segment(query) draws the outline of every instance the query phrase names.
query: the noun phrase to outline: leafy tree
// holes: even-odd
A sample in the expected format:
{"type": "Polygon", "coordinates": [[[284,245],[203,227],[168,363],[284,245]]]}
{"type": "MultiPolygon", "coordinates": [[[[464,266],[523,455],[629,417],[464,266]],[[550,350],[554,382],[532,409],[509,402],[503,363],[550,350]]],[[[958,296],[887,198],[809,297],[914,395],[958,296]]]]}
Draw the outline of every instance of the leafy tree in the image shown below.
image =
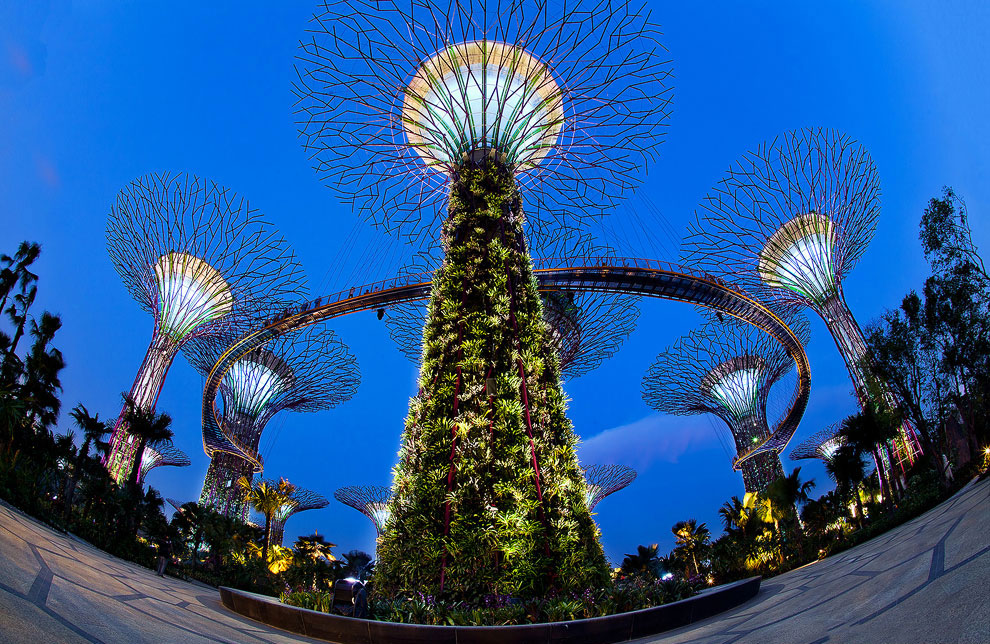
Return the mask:
{"type": "Polygon", "coordinates": [[[658,544],[653,544],[649,546],[638,545],[636,554],[626,554],[621,564],[620,569],[621,572],[628,575],[639,575],[654,579],[658,578],[662,575],[665,568],[658,554],[658,544]]]}
{"type": "Polygon", "coordinates": [[[125,410],[123,419],[128,427],[128,433],[134,437],[138,442],[129,476],[129,485],[133,488],[137,489],[140,472],[140,467],[146,446],[150,443],[172,440],[173,434],[171,427],[172,419],[167,413],[157,413],[152,409],[144,409],[137,406],[132,397],[124,394],[125,410]]]}
{"type": "MultiPolygon", "coordinates": [[[[888,443],[899,436],[903,421],[896,411],[884,408],[877,402],[881,400],[879,396],[872,396],[871,401],[858,412],[844,419],[841,425],[841,433],[846,443],[851,445],[862,454],[873,454],[876,460],[882,451],[890,458],[891,454],[887,447],[888,443]]],[[[888,493],[884,497],[890,502],[894,489],[893,482],[887,480],[883,467],[878,467],[877,472],[883,489],[888,493]]]]}
{"type": "Polygon", "coordinates": [[[246,477],[242,477],[237,484],[244,491],[246,502],[264,516],[265,520],[262,558],[267,562],[269,552],[271,533],[271,521],[274,514],[291,500],[291,495],[297,488],[283,478],[276,484],[271,484],[267,481],[263,480],[253,483],[246,477]]]}
{"type": "Polygon", "coordinates": [[[858,492],[858,485],[865,478],[866,474],[862,453],[853,446],[848,444],[839,447],[831,459],[825,462],[826,471],[836,484],[840,498],[845,502],[854,501],[857,509],[857,523],[861,528],[863,516],[862,506],[858,492]]]}
{"type": "Polygon", "coordinates": [[[698,555],[704,553],[709,543],[710,533],[705,523],[698,524],[695,518],[684,521],[678,521],[671,529],[674,535],[677,546],[676,550],[683,552],[690,560],[693,566],[695,575],[700,575],[700,567],[698,561],[698,555]]]}

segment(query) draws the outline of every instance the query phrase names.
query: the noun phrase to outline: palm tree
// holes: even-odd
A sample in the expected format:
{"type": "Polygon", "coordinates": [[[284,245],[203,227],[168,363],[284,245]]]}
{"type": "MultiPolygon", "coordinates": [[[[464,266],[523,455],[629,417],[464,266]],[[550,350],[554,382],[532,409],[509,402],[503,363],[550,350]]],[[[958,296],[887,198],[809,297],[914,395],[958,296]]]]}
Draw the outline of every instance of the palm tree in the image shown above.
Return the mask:
{"type": "Polygon", "coordinates": [[[241,477],[237,484],[245,492],[245,500],[257,511],[265,517],[264,542],[262,556],[267,563],[270,544],[272,516],[291,501],[291,495],[297,488],[283,477],[277,484],[271,484],[267,481],[263,480],[253,484],[247,477],[241,477]]]}
{"type": "Polygon", "coordinates": [[[37,282],[38,276],[27,269],[40,255],[40,247],[37,243],[22,241],[13,257],[4,254],[0,255],[0,264],[4,264],[0,272],[0,312],[5,308],[11,291],[19,282],[21,293],[25,292],[30,285],[37,282]]]}
{"type": "Polygon", "coordinates": [[[172,517],[172,525],[180,534],[184,542],[191,544],[191,562],[193,570],[197,569],[198,554],[205,537],[208,510],[194,502],[187,502],[180,507],[172,517]]]}
{"type": "MultiPolygon", "coordinates": [[[[876,461],[880,463],[881,452],[888,451],[887,444],[898,435],[902,422],[895,412],[878,409],[875,402],[870,402],[859,412],[848,417],[842,422],[841,431],[847,442],[864,454],[872,453],[876,461]]],[[[883,467],[877,469],[882,487],[886,494],[888,503],[892,503],[893,488],[885,473],[883,467]]]]}
{"type": "Polygon", "coordinates": [[[336,560],[332,553],[332,549],[337,545],[326,541],[324,537],[315,532],[312,536],[300,536],[294,544],[293,549],[296,557],[301,560],[314,561],[322,557],[329,561],[336,560]]]}
{"type": "Polygon", "coordinates": [[[806,503],[809,499],[808,493],[816,486],[814,480],[800,481],[800,466],[793,470],[791,474],[777,479],[768,485],[759,495],[762,502],[761,511],[765,519],[774,524],[775,530],[779,532],[781,522],[790,521],[797,518],[797,505],[806,503]]]}
{"type": "Polygon", "coordinates": [[[846,503],[852,494],[857,510],[857,524],[862,528],[862,505],[858,493],[851,494],[858,486],[865,476],[865,465],[862,455],[858,449],[851,445],[843,445],[836,451],[831,460],[825,462],[826,471],[836,484],[838,493],[846,503]]]}
{"type": "Polygon", "coordinates": [[[128,432],[137,439],[138,445],[131,468],[129,476],[129,484],[133,489],[137,489],[140,472],[140,468],[145,448],[149,443],[172,440],[174,434],[170,428],[172,421],[171,417],[165,413],[158,414],[152,409],[144,409],[137,406],[132,397],[125,394],[124,399],[126,409],[123,420],[128,424],[128,432]]]}
{"type": "Polygon", "coordinates": [[[620,570],[624,573],[629,574],[647,574],[654,577],[658,577],[661,566],[658,555],[658,544],[653,544],[649,546],[638,545],[636,554],[626,554],[622,562],[620,570]]]}
{"type": "Polygon", "coordinates": [[[104,422],[99,420],[99,414],[91,415],[83,404],[79,404],[72,411],[70,415],[74,423],[83,432],[83,441],[77,453],[72,469],[72,474],[69,479],[64,492],[65,500],[65,521],[69,519],[77,485],[88,464],[93,460],[89,453],[91,447],[95,447],[96,455],[106,454],[110,444],[102,439],[111,431],[104,422]]]}
{"type": "Polygon", "coordinates": [[[705,523],[698,524],[695,518],[685,521],[678,521],[672,528],[678,548],[690,556],[696,575],[700,575],[700,568],[696,556],[705,549],[709,542],[710,534],[705,523]]]}
{"type": "Polygon", "coordinates": [[[25,361],[23,381],[19,388],[19,395],[27,404],[27,421],[28,429],[49,428],[57,422],[61,404],[58,393],[61,389],[59,374],[65,365],[62,354],[59,350],[49,346],[62,323],[60,318],[45,311],[39,320],[32,320],[30,333],[34,341],[25,361]]]}

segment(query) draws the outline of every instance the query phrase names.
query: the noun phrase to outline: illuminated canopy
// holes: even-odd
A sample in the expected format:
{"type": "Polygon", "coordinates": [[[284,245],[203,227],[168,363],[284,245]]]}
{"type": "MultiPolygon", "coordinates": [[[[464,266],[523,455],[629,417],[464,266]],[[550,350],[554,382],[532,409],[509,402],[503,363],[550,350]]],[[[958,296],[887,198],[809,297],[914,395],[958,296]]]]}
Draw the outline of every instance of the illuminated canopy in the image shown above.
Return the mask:
{"type": "Polygon", "coordinates": [[[474,152],[495,151],[503,162],[517,169],[535,168],[556,143],[564,121],[562,94],[546,65],[520,48],[493,41],[479,40],[453,45],[439,52],[423,63],[406,88],[402,116],[410,146],[418,152],[427,164],[447,168],[474,152]]]}
{"type": "Polygon", "coordinates": [[[812,213],[793,218],[781,226],[768,240],[759,254],[759,274],[768,285],[788,289],[819,303],[823,302],[838,292],[838,280],[833,259],[836,249],[834,226],[828,216],[812,213]]]}
{"type": "Polygon", "coordinates": [[[757,356],[746,356],[734,357],[714,368],[702,382],[702,386],[737,420],[759,414],[760,387],[762,383],[761,371],[764,367],[764,361],[757,356]]]}
{"type": "Polygon", "coordinates": [[[160,257],[154,267],[158,289],[158,309],[160,313],[159,322],[163,331],[178,340],[183,339],[199,326],[228,314],[233,307],[233,298],[229,285],[220,273],[205,261],[186,253],[171,252],[160,257]]]}
{"type": "Polygon", "coordinates": [[[233,418],[235,414],[245,414],[253,418],[258,416],[273,397],[289,388],[292,383],[292,373],[288,366],[275,356],[267,352],[253,353],[234,363],[224,378],[229,394],[230,409],[226,409],[224,413],[233,418]]]}

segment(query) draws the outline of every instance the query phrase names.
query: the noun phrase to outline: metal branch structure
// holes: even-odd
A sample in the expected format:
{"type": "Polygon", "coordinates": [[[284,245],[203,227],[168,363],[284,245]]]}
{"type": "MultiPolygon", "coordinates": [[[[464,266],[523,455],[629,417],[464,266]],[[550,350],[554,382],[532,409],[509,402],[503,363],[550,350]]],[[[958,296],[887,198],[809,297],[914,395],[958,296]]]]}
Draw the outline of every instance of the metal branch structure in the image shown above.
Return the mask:
{"type": "Polygon", "coordinates": [[[583,469],[587,488],[587,503],[590,511],[594,511],[594,509],[601,500],[626,487],[634,481],[637,476],[636,471],[631,467],[615,464],[594,464],[583,469]]]}
{"type": "MultiPolygon", "coordinates": [[[[848,369],[860,405],[870,400],[869,377],[862,366],[868,358],[864,336],[846,304],[841,284],[868,247],[880,212],[880,185],[874,163],[865,147],[846,135],[831,129],[804,129],[785,133],[739,159],[703,201],[685,242],[683,262],[718,275],[726,276],[757,296],[793,306],[809,307],[820,315],[832,335],[848,369]]],[[[914,430],[905,425],[899,437],[877,455],[888,473],[892,472],[892,459],[901,475],[921,452],[914,430]]],[[[880,394],[892,404],[889,392],[880,394]]]]}
{"type": "Polygon", "coordinates": [[[382,535],[390,515],[389,505],[393,497],[392,488],[381,486],[348,486],[337,489],[333,495],[336,500],[357,510],[370,519],[376,530],[379,539],[382,535]]]}
{"type": "MultiPolygon", "coordinates": [[[[269,543],[281,546],[283,542],[285,524],[290,517],[300,512],[327,507],[329,501],[319,493],[302,488],[296,487],[286,502],[279,506],[272,516],[269,527],[269,543]]],[[[277,482],[271,481],[273,487],[278,486],[277,482]]]]}
{"type": "MultiPolygon", "coordinates": [[[[159,173],[147,175],[132,182],[118,194],[109,216],[107,232],[108,252],[126,287],[138,303],[154,317],[154,328],[151,343],[129,393],[138,409],[154,409],[168,370],[181,346],[192,338],[213,337],[239,324],[244,325],[265,317],[273,302],[297,299],[303,295],[303,272],[286,242],[244,198],[211,181],[186,174],[159,173]]],[[[105,466],[118,483],[128,477],[134,468],[138,440],[127,431],[123,410],[115,425],[105,466]]]]}
{"type": "Polygon", "coordinates": [[[166,466],[185,467],[191,464],[190,458],[170,441],[160,441],[146,445],[142,458],[139,476],[139,481],[143,481],[151,470],[160,466],[166,466]]]}
{"type": "MultiPolygon", "coordinates": [[[[767,400],[774,385],[795,367],[790,355],[765,335],[752,328],[733,323],[723,324],[713,320],[682,338],[659,355],[643,380],[643,397],[649,406],[657,410],[677,415],[712,414],[724,421],[732,435],[738,455],[747,453],[756,444],[765,443],[771,434],[767,418],[767,400]]],[[[768,450],[742,462],[741,467],[746,492],[759,492],[784,473],[777,450],[768,450]]],[[[804,344],[808,338],[807,320],[792,315],[787,323],[804,344]]]]}
{"type": "MultiPolygon", "coordinates": [[[[579,377],[595,369],[617,352],[626,338],[635,328],[639,315],[636,297],[620,294],[578,292],[565,289],[541,292],[544,318],[548,324],[552,342],[559,357],[562,376],[566,379],[579,377]]],[[[399,304],[389,309],[386,324],[390,336],[404,355],[418,365],[423,352],[423,330],[427,315],[427,305],[418,302],[399,304]]]]}
{"type": "Polygon", "coordinates": [[[845,443],[845,439],[841,432],[839,423],[835,423],[816,433],[800,443],[789,453],[790,460],[811,459],[819,459],[825,462],[830,462],[837,450],[845,443]]]}
{"type": "Polygon", "coordinates": [[[336,2],[324,1],[300,44],[295,91],[297,124],[304,146],[322,180],[376,224],[422,245],[439,242],[451,182],[465,159],[492,150],[512,171],[526,196],[530,243],[539,248],[542,236],[558,237],[580,226],[582,219],[604,215],[639,183],[642,169],[654,160],[666,130],[671,96],[671,65],[647,10],[623,1],[605,3],[583,0],[557,5],[544,0],[358,0],[336,2]]]}
{"type": "MultiPolygon", "coordinates": [[[[332,408],[350,399],[361,381],[356,359],[345,344],[330,330],[311,327],[275,339],[240,357],[227,373],[219,388],[222,405],[222,422],[216,426],[205,424],[203,435],[204,450],[211,459],[199,503],[222,514],[246,520],[249,509],[245,501],[246,492],[236,482],[244,476],[250,481],[263,468],[259,447],[262,434],[269,421],[281,411],[314,412],[332,408]]],[[[206,375],[237,339],[233,333],[192,339],[183,349],[193,367],[206,375]]]]}

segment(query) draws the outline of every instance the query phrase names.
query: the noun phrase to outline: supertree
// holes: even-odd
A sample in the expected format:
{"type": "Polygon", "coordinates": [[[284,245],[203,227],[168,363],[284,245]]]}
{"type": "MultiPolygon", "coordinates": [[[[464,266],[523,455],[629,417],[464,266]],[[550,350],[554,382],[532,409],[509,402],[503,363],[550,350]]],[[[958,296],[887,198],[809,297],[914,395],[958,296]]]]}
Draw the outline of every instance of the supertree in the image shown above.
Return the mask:
{"type": "Polygon", "coordinates": [[[411,402],[394,479],[390,521],[379,544],[376,589],[386,595],[408,590],[455,598],[477,597],[494,593],[518,596],[583,589],[605,582],[608,569],[585,498],[585,486],[576,455],[576,437],[566,415],[559,363],[533,276],[528,244],[549,249],[552,239],[568,238],[630,191],[655,156],[665,130],[670,88],[663,84],[671,71],[648,15],[624,2],[550,5],[543,0],[352,0],[324,4],[302,44],[296,89],[299,131],[321,177],[376,223],[422,244],[442,245],[445,259],[434,277],[424,334],[419,393],[411,402]]]}
{"type": "Polygon", "coordinates": [[[610,464],[606,465],[596,464],[584,468],[584,475],[586,480],[587,494],[587,503],[589,510],[593,511],[599,502],[608,496],[626,487],[634,481],[637,476],[636,471],[632,468],[624,465],[610,464]]]}
{"type": "MultiPolygon", "coordinates": [[[[550,335],[550,341],[559,358],[562,378],[575,378],[594,370],[617,351],[625,339],[635,328],[639,313],[635,298],[629,295],[580,292],[560,290],[540,293],[544,315],[550,335]]],[[[427,312],[425,304],[415,302],[400,304],[390,308],[386,322],[389,334],[405,357],[418,364],[422,356],[423,333],[427,312]]]]}
{"type": "Polygon", "coordinates": [[[335,499],[357,510],[370,519],[376,529],[379,539],[384,532],[386,524],[390,515],[389,506],[393,496],[391,488],[380,486],[348,486],[337,489],[334,494],[335,499]]]}
{"type": "MultiPolygon", "coordinates": [[[[742,459],[755,445],[763,442],[771,433],[767,417],[767,401],[774,384],[784,377],[794,366],[792,358],[771,336],[755,328],[732,322],[723,323],[713,320],[678,340],[658,356],[643,380],[643,398],[653,409],[677,415],[712,414],[723,420],[732,435],[743,476],[746,492],[760,492],[771,482],[784,475],[778,450],[763,451],[742,459]]],[[[802,343],[807,343],[808,331],[806,320],[795,316],[787,322],[802,343]]]]}
{"type": "Polygon", "coordinates": [[[825,462],[830,462],[836,451],[846,442],[837,422],[814,434],[795,447],[788,456],[793,460],[817,458],[825,462]]]}
{"type": "Polygon", "coordinates": [[[300,512],[316,509],[322,509],[328,505],[328,500],[318,493],[302,488],[296,487],[287,498],[275,511],[272,515],[269,530],[269,543],[281,546],[283,542],[285,524],[290,517],[300,512]]]}
{"type": "Polygon", "coordinates": [[[143,481],[151,470],[160,466],[167,466],[184,467],[189,466],[191,462],[187,455],[170,441],[161,441],[146,445],[142,458],[139,477],[139,481],[143,481]]]}
{"type": "MultiPolygon", "coordinates": [[[[169,368],[182,345],[193,338],[215,336],[239,322],[260,317],[275,301],[299,298],[303,272],[284,239],[251,208],[246,199],[213,182],[186,174],[149,174],[132,182],[119,193],[109,215],[107,234],[108,251],[116,269],[133,296],[155,319],[151,343],[129,393],[136,407],[147,410],[154,408],[169,368]]],[[[137,442],[129,432],[122,411],[115,425],[106,466],[116,482],[127,479],[135,464],[137,442]]]]}
{"type": "MultiPolygon", "coordinates": [[[[352,398],[361,380],[356,359],[332,331],[313,325],[300,331],[281,336],[247,354],[234,363],[219,387],[222,406],[220,436],[204,431],[203,442],[206,453],[211,459],[199,503],[222,514],[246,520],[249,509],[245,501],[245,489],[235,483],[244,476],[250,482],[261,467],[261,457],[258,450],[262,434],[269,421],[281,411],[314,412],[332,408],[352,398]]],[[[238,336],[230,333],[192,339],[183,349],[192,365],[205,376],[238,336]]]]}
{"type": "MultiPolygon", "coordinates": [[[[842,283],[871,241],[880,211],[880,184],[874,164],[866,149],[848,136],[831,129],[805,129],[788,132],[740,158],[702,202],[685,244],[685,263],[724,276],[758,296],[792,306],[811,308],[820,315],[833,337],[847,367],[860,405],[865,406],[871,399],[871,381],[866,368],[868,357],[864,338],[844,299],[842,283]]],[[[891,469],[891,456],[902,472],[921,453],[914,431],[906,425],[898,438],[875,455],[888,473],[891,469]]],[[[872,383],[887,405],[894,402],[881,383],[872,383]]]]}

